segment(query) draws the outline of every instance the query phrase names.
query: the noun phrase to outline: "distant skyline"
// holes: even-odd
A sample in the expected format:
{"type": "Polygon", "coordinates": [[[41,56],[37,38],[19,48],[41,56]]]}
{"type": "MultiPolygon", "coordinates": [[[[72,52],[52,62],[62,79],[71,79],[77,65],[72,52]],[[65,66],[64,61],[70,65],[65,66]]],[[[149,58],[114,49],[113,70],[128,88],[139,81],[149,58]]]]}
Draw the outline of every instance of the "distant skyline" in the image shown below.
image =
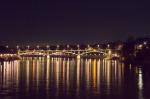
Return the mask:
{"type": "Polygon", "coordinates": [[[37,0],[16,1],[8,0],[3,0],[0,4],[0,41],[15,41],[30,42],[34,41],[41,42],[68,43],[66,42],[73,43],[86,43],[111,41],[124,40],[131,36],[137,37],[149,35],[150,33],[150,12],[149,14],[150,8],[150,1],[133,1],[129,0],[123,1],[114,1],[110,0],[106,1],[92,1],[92,0],[84,2],[79,0],[72,1],[72,0],[59,1],[55,1],[49,2],[51,1],[37,0]]]}

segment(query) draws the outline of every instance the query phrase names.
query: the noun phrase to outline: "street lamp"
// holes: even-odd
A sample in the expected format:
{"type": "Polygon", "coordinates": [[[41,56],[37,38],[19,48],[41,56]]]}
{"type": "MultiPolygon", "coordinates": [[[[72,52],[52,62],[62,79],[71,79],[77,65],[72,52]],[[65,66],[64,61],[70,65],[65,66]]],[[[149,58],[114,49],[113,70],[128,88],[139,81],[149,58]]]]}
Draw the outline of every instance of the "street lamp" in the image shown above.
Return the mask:
{"type": "Polygon", "coordinates": [[[71,46],[67,45],[67,49],[71,46]]]}
{"type": "Polygon", "coordinates": [[[107,44],[108,49],[110,46],[110,44],[107,44]]]}
{"type": "Polygon", "coordinates": [[[9,48],[8,44],[7,46],[6,44],[6,48],[9,48]]]}
{"type": "Polygon", "coordinates": [[[88,43],[87,47],[90,48],[90,45],[88,43]]]}
{"type": "Polygon", "coordinates": [[[46,46],[47,50],[51,47],[49,45],[46,46]]]}
{"type": "Polygon", "coordinates": [[[35,46],[37,47],[38,50],[40,46],[39,45],[35,46]]]}
{"type": "Polygon", "coordinates": [[[19,46],[17,45],[16,47],[18,51],[19,47],[19,46]]]}
{"type": "Polygon", "coordinates": [[[28,44],[27,48],[29,51],[30,46],[28,44]]]}
{"type": "Polygon", "coordinates": [[[57,50],[58,50],[60,46],[58,44],[57,46],[57,50]]]}
{"type": "Polygon", "coordinates": [[[80,47],[79,43],[77,46],[78,50],[80,47]]]}

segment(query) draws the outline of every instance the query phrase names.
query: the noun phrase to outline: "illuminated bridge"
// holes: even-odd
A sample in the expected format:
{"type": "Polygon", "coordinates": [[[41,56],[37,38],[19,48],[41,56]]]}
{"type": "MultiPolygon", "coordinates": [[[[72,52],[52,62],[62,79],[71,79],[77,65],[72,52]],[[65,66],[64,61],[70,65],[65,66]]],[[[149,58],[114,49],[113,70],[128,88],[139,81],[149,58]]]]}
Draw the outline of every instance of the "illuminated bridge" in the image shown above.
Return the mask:
{"type": "Polygon", "coordinates": [[[43,56],[48,57],[78,57],[76,58],[85,57],[107,57],[111,58],[115,56],[115,57],[119,57],[119,54],[115,51],[114,51],[111,49],[98,49],[88,48],[90,49],[80,50],[82,49],[72,50],[73,49],[69,50],[39,50],[41,49],[37,50],[18,50],[18,55],[24,57],[35,57],[33,56],[38,57],[45,57],[43,56]]]}
{"type": "MultiPolygon", "coordinates": [[[[103,47],[99,45],[98,45],[94,47],[89,45],[84,47],[79,45],[71,46],[69,45],[62,47],[62,45],[58,45],[51,47],[48,45],[44,47],[37,45],[36,47],[30,46],[23,46],[25,47],[15,46],[17,47],[13,49],[16,49],[17,53],[17,55],[20,57],[72,57],[81,58],[79,57],[85,58],[83,57],[88,58],[88,57],[91,58],[115,58],[113,57],[118,58],[120,57],[120,53],[119,50],[112,48],[111,48],[109,44],[107,46],[103,47]]],[[[6,48],[9,48],[7,45],[6,48]]],[[[16,55],[15,53],[14,55],[16,55]]],[[[6,56],[5,54],[4,56],[6,56]]]]}

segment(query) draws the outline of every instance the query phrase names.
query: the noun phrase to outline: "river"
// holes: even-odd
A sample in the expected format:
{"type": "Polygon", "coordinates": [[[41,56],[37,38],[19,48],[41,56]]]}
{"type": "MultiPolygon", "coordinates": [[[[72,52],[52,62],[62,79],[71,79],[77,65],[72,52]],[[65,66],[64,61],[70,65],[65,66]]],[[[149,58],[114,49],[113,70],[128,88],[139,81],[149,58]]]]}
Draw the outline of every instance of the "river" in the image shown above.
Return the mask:
{"type": "Polygon", "coordinates": [[[143,72],[141,68],[135,67],[131,65],[126,66],[125,64],[120,62],[116,60],[96,59],[85,59],[63,58],[46,58],[24,58],[20,60],[8,62],[4,62],[0,67],[0,99],[57,99],[146,99],[143,94],[144,92],[144,85],[143,72]]]}

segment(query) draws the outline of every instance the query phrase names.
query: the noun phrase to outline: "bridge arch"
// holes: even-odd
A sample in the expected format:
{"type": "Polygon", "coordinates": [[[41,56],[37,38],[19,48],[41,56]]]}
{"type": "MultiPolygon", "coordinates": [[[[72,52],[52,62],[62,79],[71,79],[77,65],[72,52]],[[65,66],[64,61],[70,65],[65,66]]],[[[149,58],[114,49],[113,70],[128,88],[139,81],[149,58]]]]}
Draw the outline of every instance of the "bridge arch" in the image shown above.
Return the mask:
{"type": "Polygon", "coordinates": [[[93,54],[100,54],[105,55],[106,53],[105,52],[93,51],[86,51],[88,52],[84,52],[79,55],[93,54]]]}
{"type": "Polygon", "coordinates": [[[79,55],[82,56],[87,54],[91,54],[95,55],[93,54],[98,55],[106,55],[109,53],[105,50],[97,50],[93,49],[95,50],[29,50],[19,51],[19,53],[17,54],[22,55],[39,55],[43,56],[48,55],[69,55],[67,54],[72,55],[77,55],[75,56],[79,55]]]}

